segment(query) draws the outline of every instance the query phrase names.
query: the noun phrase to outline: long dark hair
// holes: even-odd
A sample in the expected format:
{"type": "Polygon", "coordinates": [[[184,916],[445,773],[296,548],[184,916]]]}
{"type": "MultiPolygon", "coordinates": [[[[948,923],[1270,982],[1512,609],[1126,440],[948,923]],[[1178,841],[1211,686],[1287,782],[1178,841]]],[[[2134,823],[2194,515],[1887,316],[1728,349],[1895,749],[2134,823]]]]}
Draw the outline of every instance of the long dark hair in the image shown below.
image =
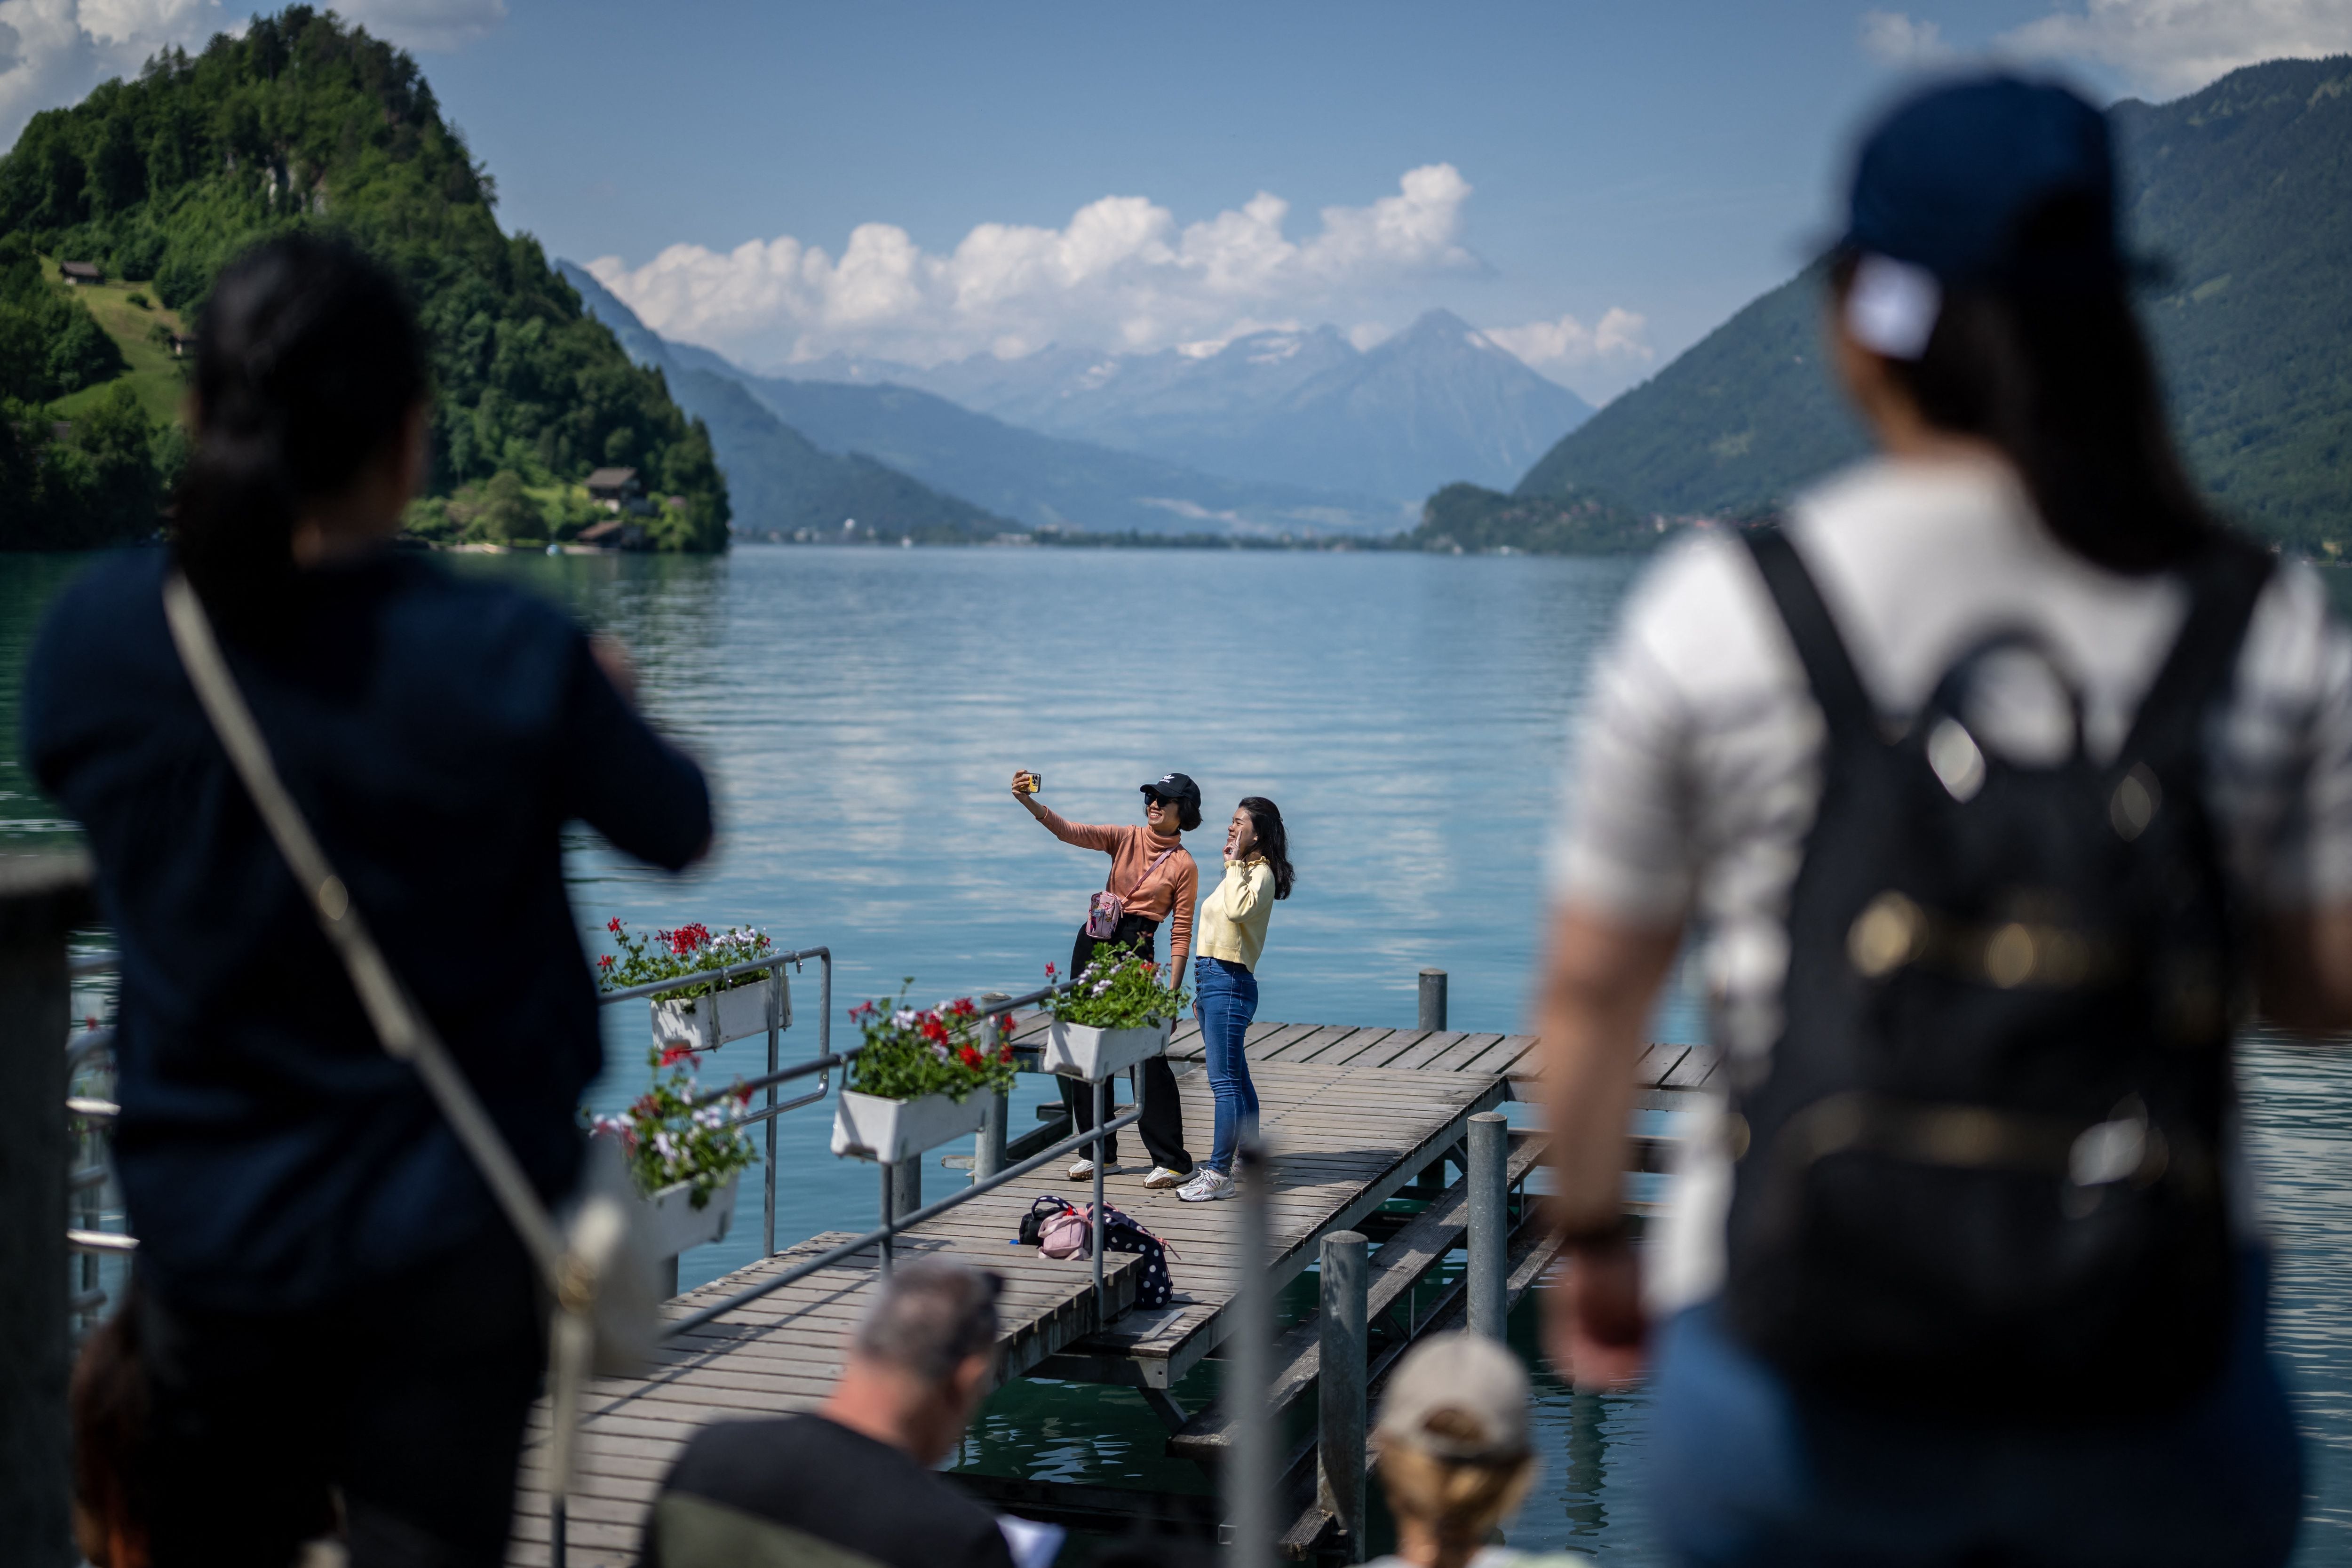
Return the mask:
{"type": "Polygon", "coordinates": [[[293,587],[291,537],[305,503],[345,489],[401,433],[406,416],[427,393],[428,374],[424,340],[404,291],[388,272],[346,243],[307,234],[266,240],[244,252],[222,270],[198,318],[194,384],[199,428],[176,498],[175,548],[179,564],[225,629],[254,631],[293,587]]]}
{"type": "Polygon", "coordinates": [[[1267,861],[1274,873],[1276,900],[1285,900],[1290,895],[1295,880],[1295,872],[1287,856],[1286,833],[1279,810],[1272,801],[1264,797],[1253,796],[1241,799],[1239,808],[1250,815],[1256,838],[1256,853],[1267,861]]]}
{"type": "MultiPolygon", "coordinates": [[[[2020,225],[2012,242],[2014,261],[2004,282],[1947,288],[1934,331],[1918,360],[1888,360],[1889,370],[1937,428],[1987,439],[2011,459],[2052,534],[2075,553],[2107,569],[2138,574],[2173,566],[2193,552],[2217,526],[2180,462],[2168,429],[2156,373],[2120,269],[2071,266],[2084,252],[2084,226],[2105,224],[2105,216],[2089,197],[2070,195],[2051,200],[2020,225]]],[[[1836,258],[1831,274],[1835,298],[1843,304],[1858,258],[1850,253],[1836,258]]]]}

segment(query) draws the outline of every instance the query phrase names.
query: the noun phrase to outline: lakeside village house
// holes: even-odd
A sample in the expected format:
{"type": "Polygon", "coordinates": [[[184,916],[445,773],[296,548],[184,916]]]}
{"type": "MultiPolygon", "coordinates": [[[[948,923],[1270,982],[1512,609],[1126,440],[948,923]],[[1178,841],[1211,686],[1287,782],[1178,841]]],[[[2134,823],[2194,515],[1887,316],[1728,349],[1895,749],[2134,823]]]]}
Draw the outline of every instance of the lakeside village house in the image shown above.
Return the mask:
{"type": "Polygon", "coordinates": [[[85,284],[103,283],[103,270],[95,264],[82,261],[65,261],[60,264],[60,271],[63,281],[69,287],[77,287],[85,284]]]}
{"type": "MultiPolygon", "coordinates": [[[[578,542],[608,548],[642,549],[648,542],[644,526],[633,519],[653,513],[656,503],[646,496],[636,468],[629,467],[604,467],[592,471],[584,484],[590,500],[614,515],[581,531],[578,542]]],[[[667,503],[674,509],[685,506],[682,497],[671,497],[667,503]]]]}

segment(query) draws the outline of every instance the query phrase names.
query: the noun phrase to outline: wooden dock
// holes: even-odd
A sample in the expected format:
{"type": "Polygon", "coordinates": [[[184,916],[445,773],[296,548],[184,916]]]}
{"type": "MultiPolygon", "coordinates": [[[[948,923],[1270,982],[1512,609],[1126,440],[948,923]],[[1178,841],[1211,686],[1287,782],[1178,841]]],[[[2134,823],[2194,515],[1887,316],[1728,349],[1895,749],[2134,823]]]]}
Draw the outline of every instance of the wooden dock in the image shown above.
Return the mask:
{"type": "MultiPolygon", "coordinates": [[[[1292,1279],[1316,1259],[1323,1235],[1354,1227],[1373,1235],[1373,1313],[1412,1306],[1412,1290],[1461,1243],[1465,1207],[1444,1176],[1474,1113],[1495,1108],[1531,1075],[1532,1037],[1265,1024],[1251,1029],[1250,1063],[1274,1175],[1269,1241],[1275,1281],[1292,1279]],[[1400,1222],[1380,1211],[1397,1194],[1432,1199],[1419,1215],[1400,1222]]],[[[1085,1192],[1050,1168],[951,1210],[899,1238],[899,1256],[952,1255],[1006,1275],[1000,1378],[1032,1374],[1136,1386],[1170,1429],[1170,1453],[1213,1465],[1225,1442],[1220,1412],[1187,1410],[1167,1391],[1225,1338],[1236,1283],[1236,1204],[1181,1205],[1171,1192],[1144,1190],[1140,1143],[1131,1127],[1122,1136],[1124,1166],[1107,1180],[1107,1197],[1169,1244],[1177,1302],[1155,1311],[1133,1308],[1135,1257],[1108,1256],[1109,1320],[1098,1319],[1087,1260],[1055,1261],[1008,1244],[1034,1194],[1053,1191],[1083,1202],[1085,1192]]],[[[711,1420],[804,1410],[820,1404],[841,1368],[845,1336],[866,1310],[879,1261],[870,1248],[672,1342],[650,1377],[601,1382],[587,1404],[581,1470],[567,1509],[567,1563],[576,1568],[620,1568],[635,1561],[641,1522],[671,1464],[697,1428],[711,1420]]],[[[958,1475],[975,1493],[1008,1510],[1074,1524],[1133,1516],[1152,1499],[1102,1489],[958,1475]]],[[[1204,1156],[1213,1112],[1196,1026],[1188,1023],[1171,1046],[1194,1157],[1204,1156]]],[[[532,1566],[549,1563],[550,1511],[530,1474],[544,1434],[543,1410],[535,1424],[509,1562],[532,1566]]],[[[677,1299],[668,1310],[678,1317],[849,1238],[822,1235],[677,1299]]],[[[1276,1351],[1277,1404],[1297,1398],[1313,1384],[1313,1334],[1294,1330],[1276,1351]]],[[[1654,1047],[1644,1082],[1675,1096],[1705,1081],[1705,1064],[1676,1047],[1654,1047]]],[[[1376,1382],[1414,1334],[1461,1318],[1458,1284],[1387,1341],[1371,1371],[1376,1382]]],[[[1515,1236],[1509,1273],[1513,1297],[1535,1284],[1552,1254],[1529,1220],[1515,1236]]],[[[1308,1505],[1286,1545],[1300,1555],[1330,1524],[1308,1505]]],[[[1066,1122],[1045,1124],[1015,1144],[1013,1159],[1066,1135],[1066,1122]]],[[[1509,1164],[1514,1187],[1536,1163],[1537,1144],[1521,1134],[1509,1164]]],[[[1313,1475],[1312,1447],[1286,1458],[1293,1496],[1313,1475]]],[[[1018,1045],[1043,1030],[1039,1020],[1015,1033],[1018,1045]]],[[[1213,1530],[1213,1510],[1189,1524],[1213,1530]]]]}

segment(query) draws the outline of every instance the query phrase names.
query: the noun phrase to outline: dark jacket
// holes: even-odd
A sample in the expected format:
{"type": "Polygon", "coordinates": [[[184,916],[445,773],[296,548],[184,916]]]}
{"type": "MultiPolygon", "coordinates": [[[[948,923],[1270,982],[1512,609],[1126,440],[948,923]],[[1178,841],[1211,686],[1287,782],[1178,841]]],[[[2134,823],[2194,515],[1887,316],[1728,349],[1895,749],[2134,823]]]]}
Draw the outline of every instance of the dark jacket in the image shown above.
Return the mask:
{"type": "MultiPolygon", "coordinates": [[[[411,1068],[384,1056],[333,953],[197,704],[161,612],[166,553],[146,550],[107,558],[64,591],[47,616],[27,668],[23,752],[41,785],[88,829],[104,910],[121,955],[116,1158],[150,1286],[185,1305],[261,1311],[316,1304],[449,1248],[502,1220],[411,1068]]],[[[639,720],[594,662],[583,632],[557,609],[509,587],[454,577],[424,559],[385,555],[302,575],[280,631],[262,642],[227,642],[228,660],[290,789],[391,963],[450,1047],[543,1195],[568,1192],[580,1162],[577,1101],[602,1063],[593,982],[562,883],[562,833],[567,821],[584,820],[625,853],[676,869],[709,841],[709,799],[698,769],[639,720]]]]}

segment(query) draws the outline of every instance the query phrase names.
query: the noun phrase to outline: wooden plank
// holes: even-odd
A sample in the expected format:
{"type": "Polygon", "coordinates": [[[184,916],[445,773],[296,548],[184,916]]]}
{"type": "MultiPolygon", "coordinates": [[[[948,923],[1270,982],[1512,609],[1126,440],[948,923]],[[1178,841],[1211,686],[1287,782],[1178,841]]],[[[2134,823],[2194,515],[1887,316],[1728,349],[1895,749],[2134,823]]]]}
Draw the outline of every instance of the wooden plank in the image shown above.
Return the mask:
{"type": "Polygon", "coordinates": [[[1355,1030],[1339,1045],[1318,1054],[1318,1060],[1336,1065],[1378,1065],[1376,1061],[1367,1059],[1370,1054],[1376,1052],[1400,1031],[1382,1027],[1367,1027],[1355,1030]]]}
{"type": "Polygon", "coordinates": [[[1454,1043],[1428,1059],[1421,1070],[1434,1072],[1458,1072],[1468,1063],[1501,1041],[1503,1036],[1491,1034],[1469,1034],[1459,1037],[1454,1043]]]}
{"type": "Polygon", "coordinates": [[[1313,1025],[1286,1025],[1270,1032],[1262,1043],[1253,1034],[1245,1047],[1253,1064],[1286,1060],[1293,1048],[1320,1032],[1320,1026],[1313,1025]]]}
{"type": "Polygon", "coordinates": [[[1470,1072],[1505,1074],[1511,1072],[1520,1061],[1535,1053],[1539,1044],[1539,1037],[1532,1035],[1507,1035],[1501,1037],[1495,1045],[1470,1060],[1460,1069],[1470,1072]]]}
{"type": "Polygon", "coordinates": [[[1719,1063],[1718,1052],[1704,1047],[1694,1047],[1687,1049],[1674,1068],[1656,1081],[1654,1088],[1672,1089],[1699,1089],[1710,1080],[1719,1063]]]}
{"type": "Polygon", "coordinates": [[[1425,1035],[1422,1039],[1382,1066],[1388,1070],[1423,1070],[1430,1061],[1456,1046],[1467,1037],[1460,1031],[1434,1030],[1425,1035]]]}

